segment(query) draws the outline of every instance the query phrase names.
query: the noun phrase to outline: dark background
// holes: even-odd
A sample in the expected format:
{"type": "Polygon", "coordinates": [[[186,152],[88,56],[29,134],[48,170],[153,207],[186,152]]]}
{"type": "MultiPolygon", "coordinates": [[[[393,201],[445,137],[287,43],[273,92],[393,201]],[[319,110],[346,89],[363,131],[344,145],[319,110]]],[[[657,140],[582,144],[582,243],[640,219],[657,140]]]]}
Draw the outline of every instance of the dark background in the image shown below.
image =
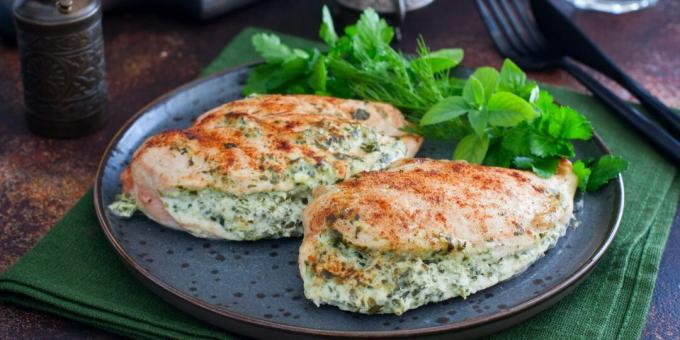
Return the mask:
{"type": "MultiPolygon", "coordinates": [[[[18,51],[10,44],[0,45],[0,273],[7,269],[34,245],[92,185],[97,165],[110,138],[129,117],[151,100],[196,77],[199,71],[245,26],[258,26],[308,38],[315,38],[320,20],[321,1],[263,0],[209,22],[196,22],[174,14],[155,13],[150,10],[107,12],[103,21],[108,77],[110,119],[104,129],[87,137],[71,140],[53,140],[34,136],[27,130],[21,108],[21,89],[18,51]]],[[[680,107],[680,0],[660,0],[655,8],[618,16],[592,12],[576,11],[569,14],[611,58],[669,106],[680,107]]],[[[437,0],[431,6],[408,14],[403,30],[403,42],[397,46],[407,52],[414,51],[417,35],[421,33],[431,48],[460,47],[465,49],[464,64],[471,67],[486,65],[499,67],[502,61],[481,22],[473,0],[437,0]]],[[[680,240],[680,218],[676,217],[662,262],[647,325],[642,337],[664,339],[680,337],[680,240]]],[[[0,338],[110,338],[114,335],[56,316],[8,305],[0,305],[0,338]]],[[[556,70],[530,74],[534,79],[583,91],[582,87],[564,72],[556,70]]],[[[616,93],[628,99],[629,95],[619,88],[613,87],[616,93]]]]}

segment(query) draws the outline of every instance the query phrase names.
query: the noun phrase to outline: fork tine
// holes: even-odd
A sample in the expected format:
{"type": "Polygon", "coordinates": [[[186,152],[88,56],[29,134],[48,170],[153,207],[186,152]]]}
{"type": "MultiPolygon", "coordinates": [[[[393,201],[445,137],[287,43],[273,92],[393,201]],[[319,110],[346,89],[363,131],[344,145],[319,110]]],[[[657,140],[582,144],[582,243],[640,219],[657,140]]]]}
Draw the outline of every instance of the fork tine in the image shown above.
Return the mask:
{"type": "Polygon", "coordinates": [[[499,6],[504,13],[506,18],[510,25],[510,27],[516,34],[519,43],[531,52],[535,53],[540,51],[540,47],[532,38],[523,22],[518,19],[517,13],[522,11],[527,7],[520,5],[519,8],[517,2],[512,2],[505,0],[497,1],[497,3],[501,5],[499,6]]]}
{"type": "Polygon", "coordinates": [[[507,39],[498,26],[496,20],[490,11],[487,5],[484,0],[476,0],[482,18],[487,28],[492,39],[500,52],[506,56],[512,59],[517,59],[518,56],[513,47],[509,44],[507,39]]]}
{"type": "Polygon", "coordinates": [[[543,49],[548,45],[547,41],[542,34],[538,29],[538,27],[533,19],[529,14],[530,10],[526,5],[526,0],[512,0],[515,9],[515,13],[519,16],[520,24],[524,27],[533,43],[539,49],[543,49]]]}
{"type": "Polygon", "coordinates": [[[498,23],[498,24],[508,41],[509,45],[511,45],[518,55],[526,55],[530,53],[530,50],[523,43],[521,38],[514,29],[505,12],[501,7],[496,0],[488,0],[487,2],[492,12],[498,23]]]}

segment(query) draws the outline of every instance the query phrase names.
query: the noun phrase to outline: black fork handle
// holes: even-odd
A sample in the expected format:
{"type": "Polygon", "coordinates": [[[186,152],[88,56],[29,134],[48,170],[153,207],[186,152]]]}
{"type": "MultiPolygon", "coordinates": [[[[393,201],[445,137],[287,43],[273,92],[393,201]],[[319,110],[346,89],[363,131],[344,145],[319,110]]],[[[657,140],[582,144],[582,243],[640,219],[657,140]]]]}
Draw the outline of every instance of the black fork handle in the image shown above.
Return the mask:
{"type": "Polygon", "coordinates": [[[678,138],[680,138],[680,115],[674,112],[650,93],[637,82],[631,78],[625,73],[618,68],[615,64],[611,63],[607,67],[601,68],[599,70],[618,82],[623,87],[632,93],[640,102],[644,107],[667,125],[669,130],[678,138]]]}
{"type": "Polygon", "coordinates": [[[560,61],[560,66],[580,82],[593,93],[595,97],[599,99],[616,112],[635,129],[640,132],[669,158],[676,167],[680,164],[680,142],[665,130],[660,127],[645,116],[633,107],[625,102],[573,62],[565,58],[560,61]]]}
{"type": "Polygon", "coordinates": [[[535,9],[537,16],[537,21],[542,30],[547,30],[554,36],[562,35],[560,44],[567,44],[573,48],[567,48],[567,53],[576,60],[606,75],[617,82],[635,96],[651,115],[660,120],[673,136],[680,139],[680,116],[665,105],[629,76],[622,70],[596,45],[557,8],[552,1],[544,0],[531,0],[531,7],[535,9]]]}

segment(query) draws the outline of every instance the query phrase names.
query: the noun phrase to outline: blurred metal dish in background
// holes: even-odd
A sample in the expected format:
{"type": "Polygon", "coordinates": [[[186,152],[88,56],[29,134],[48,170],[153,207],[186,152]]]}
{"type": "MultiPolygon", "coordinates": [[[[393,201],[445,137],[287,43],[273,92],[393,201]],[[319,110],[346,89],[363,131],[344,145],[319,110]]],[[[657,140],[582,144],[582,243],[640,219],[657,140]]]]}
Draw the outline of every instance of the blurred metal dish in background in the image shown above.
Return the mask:
{"type": "Polygon", "coordinates": [[[360,11],[366,8],[371,7],[381,13],[392,13],[404,11],[404,12],[419,9],[432,3],[435,0],[337,0],[338,3],[349,8],[360,11]]]}
{"type": "Polygon", "coordinates": [[[568,0],[566,1],[572,4],[579,9],[586,9],[593,10],[615,14],[620,14],[643,9],[656,5],[657,0],[568,0]]]}
{"type": "Polygon", "coordinates": [[[401,27],[405,20],[407,12],[419,9],[431,4],[435,0],[337,0],[336,2],[340,5],[354,11],[360,12],[369,7],[374,9],[384,15],[388,14],[387,19],[393,16],[395,22],[391,22],[396,28],[396,40],[401,41],[401,27]]]}

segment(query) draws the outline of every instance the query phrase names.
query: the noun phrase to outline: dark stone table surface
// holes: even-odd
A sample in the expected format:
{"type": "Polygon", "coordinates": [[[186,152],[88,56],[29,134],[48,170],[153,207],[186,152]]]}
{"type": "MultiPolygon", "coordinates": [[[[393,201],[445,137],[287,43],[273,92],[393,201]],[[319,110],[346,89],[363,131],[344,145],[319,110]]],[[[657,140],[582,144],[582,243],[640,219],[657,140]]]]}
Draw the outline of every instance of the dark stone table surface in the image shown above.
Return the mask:
{"type": "MultiPolygon", "coordinates": [[[[198,72],[244,27],[254,25],[309,38],[315,38],[320,17],[320,1],[271,0],[259,2],[210,21],[198,22],[167,13],[155,13],[149,10],[106,12],[103,22],[108,76],[111,118],[104,129],[87,137],[71,140],[51,140],[32,135],[26,128],[21,107],[21,89],[18,50],[10,44],[0,44],[0,272],[4,271],[30,249],[92,185],[97,165],[102,153],[113,134],[130,116],[154,98],[196,77],[198,72]]],[[[592,12],[573,11],[569,14],[613,60],[668,105],[680,108],[680,0],[659,0],[659,4],[651,9],[618,16],[592,12]]],[[[439,0],[430,6],[409,14],[403,29],[403,39],[399,47],[407,52],[414,51],[417,34],[422,34],[431,48],[460,47],[465,49],[465,64],[472,67],[487,65],[499,67],[502,61],[481,22],[473,0],[439,0]]],[[[677,216],[663,257],[652,304],[643,337],[665,339],[680,338],[680,218],[677,216]]],[[[0,305],[0,338],[113,338],[117,336],[60,317],[7,305],[0,305]]],[[[561,70],[529,74],[540,81],[585,91],[577,82],[561,70]]],[[[616,92],[626,98],[631,98],[623,89],[612,87],[616,92]]]]}

